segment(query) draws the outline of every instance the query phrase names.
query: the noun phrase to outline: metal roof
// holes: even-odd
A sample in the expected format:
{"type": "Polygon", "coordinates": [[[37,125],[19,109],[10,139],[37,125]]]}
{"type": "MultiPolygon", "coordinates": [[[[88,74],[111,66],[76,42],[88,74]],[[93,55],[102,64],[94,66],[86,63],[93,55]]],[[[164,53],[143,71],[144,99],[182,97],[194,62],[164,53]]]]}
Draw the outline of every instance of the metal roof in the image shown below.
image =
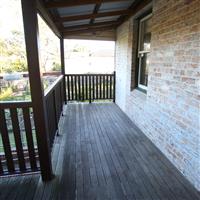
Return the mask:
{"type": "Polygon", "coordinates": [[[43,0],[44,4],[50,15],[54,20],[55,23],[65,37],[71,37],[79,35],[87,35],[91,34],[92,36],[97,35],[97,33],[102,31],[104,32],[113,31],[136,10],[141,7],[141,4],[148,3],[151,1],[149,0],[43,0]]]}
{"type": "Polygon", "coordinates": [[[59,8],[57,9],[59,14],[60,14],[61,17],[68,16],[70,16],[82,14],[88,14],[92,13],[93,9],[94,11],[95,4],[89,4],[91,5],[76,6],[64,8],[59,8]]]}
{"type": "Polygon", "coordinates": [[[100,12],[111,11],[124,9],[128,9],[134,1],[132,0],[128,0],[126,1],[118,2],[102,3],[100,8],[99,11],[100,12]]]}

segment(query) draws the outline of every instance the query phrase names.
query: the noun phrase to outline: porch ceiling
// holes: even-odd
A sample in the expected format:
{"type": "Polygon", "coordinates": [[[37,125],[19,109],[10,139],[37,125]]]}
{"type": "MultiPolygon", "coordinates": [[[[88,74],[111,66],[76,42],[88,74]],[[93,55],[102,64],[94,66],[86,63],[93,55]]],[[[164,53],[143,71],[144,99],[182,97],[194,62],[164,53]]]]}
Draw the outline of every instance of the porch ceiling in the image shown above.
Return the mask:
{"type": "Polygon", "coordinates": [[[45,6],[57,27],[65,38],[88,38],[99,37],[106,38],[112,40],[115,38],[115,29],[128,18],[146,5],[152,1],[150,0],[42,0],[45,6]]]}

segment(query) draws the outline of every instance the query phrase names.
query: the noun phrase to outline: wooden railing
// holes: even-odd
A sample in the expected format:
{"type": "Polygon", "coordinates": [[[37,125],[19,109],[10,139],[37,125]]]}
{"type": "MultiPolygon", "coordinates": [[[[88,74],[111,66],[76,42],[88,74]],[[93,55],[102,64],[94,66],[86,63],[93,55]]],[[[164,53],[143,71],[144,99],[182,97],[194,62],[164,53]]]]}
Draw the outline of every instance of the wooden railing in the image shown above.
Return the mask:
{"type": "MultiPolygon", "coordinates": [[[[18,102],[0,102],[0,176],[4,176],[13,174],[28,173],[38,171],[40,170],[39,156],[40,152],[37,144],[37,135],[35,129],[34,120],[34,116],[32,108],[32,102],[26,101],[21,102],[17,101],[18,102]]],[[[46,108],[46,112],[47,132],[49,135],[49,146],[52,147],[54,140],[56,134],[58,130],[59,122],[63,107],[64,99],[64,84],[64,80],[62,75],[45,91],[44,98],[46,108]]]]}
{"type": "Polygon", "coordinates": [[[37,144],[36,139],[34,127],[34,123],[32,109],[32,102],[1,102],[0,105],[0,165],[0,176],[12,174],[24,173],[36,171],[40,170],[38,158],[37,144]]]}
{"type": "MultiPolygon", "coordinates": [[[[0,102],[0,176],[22,173],[28,173],[41,170],[45,174],[45,166],[42,167],[42,160],[45,155],[41,150],[41,146],[43,142],[38,131],[36,134],[37,127],[35,127],[34,111],[36,109],[31,102],[24,101],[22,102],[0,102]]],[[[62,113],[63,107],[65,100],[65,92],[67,89],[67,101],[87,101],[91,102],[97,100],[111,100],[115,101],[115,73],[113,74],[67,74],[66,77],[62,75],[46,90],[44,95],[45,115],[46,130],[48,138],[44,138],[44,140],[49,141],[49,146],[52,147],[56,133],[58,133],[60,117],[62,113]],[[67,87],[65,91],[65,78],[67,87]]]]}
{"type": "Polygon", "coordinates": [[[48,132],[49,136],[50,146],[52,147],[56,133],[58,132],[58,127],[60,118],[63,108],[64,100],[64,96],[63,92],[64,90],[64,84],[63,75],[61,75],[45,92],[45,100],[47,116],[48,128],[48,132]]]}
{"type": "Polygon", "coordinates": [[[115,73],[111,74],[66,74],[66,83],[67,97],[67,101],[87,101],[91,102],[97,100],[111,100],[115,101],[115,73]]]}

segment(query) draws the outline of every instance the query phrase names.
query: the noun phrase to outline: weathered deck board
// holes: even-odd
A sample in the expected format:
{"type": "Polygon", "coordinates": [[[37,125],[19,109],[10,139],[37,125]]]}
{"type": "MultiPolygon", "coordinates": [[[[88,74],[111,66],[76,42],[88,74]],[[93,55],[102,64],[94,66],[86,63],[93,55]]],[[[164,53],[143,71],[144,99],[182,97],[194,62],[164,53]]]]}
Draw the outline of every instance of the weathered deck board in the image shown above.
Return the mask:
{"type": "Polygon", "coordinates": [[[30,199],[41,200],[45,199],[66,200],[109,200],[196,200],[200,199],[200,195],[193,187],[147,138],[115,104],[110,103],[102,104],[68,104],[65,111],[65,115],[62,119],[64,124],[61,128],[59,137],[57,137],[54,146],[52,160],[55,177],[51,182],[43,183],[39,174],[21,177],[3,178],[0,179],[0,199],[21,199],[30,199]]]}

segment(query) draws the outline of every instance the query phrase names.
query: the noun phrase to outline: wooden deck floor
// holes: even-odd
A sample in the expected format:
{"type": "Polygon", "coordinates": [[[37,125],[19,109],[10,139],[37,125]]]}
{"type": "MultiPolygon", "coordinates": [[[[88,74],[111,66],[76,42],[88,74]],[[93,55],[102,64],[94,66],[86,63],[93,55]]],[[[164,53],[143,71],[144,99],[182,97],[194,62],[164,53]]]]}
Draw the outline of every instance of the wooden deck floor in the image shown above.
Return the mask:
{"type": "Polygon", "coordinates": [[[25,199],[46,200],[50,199],[71,200],[98,200],[122,200],[126,199],[133,200],[196,200],[200,199],[199,194],[160,152],[128,118],[115,104],[70,104],[68,105],[63,118],[63,124],[60,136],[57,137],[53,152],[53,166],[55,174],[55,178],[50,182],[46,183],[42,182],[39,174],[21,177],[3,178],[0,179],[0,200],[25,199]]]}

